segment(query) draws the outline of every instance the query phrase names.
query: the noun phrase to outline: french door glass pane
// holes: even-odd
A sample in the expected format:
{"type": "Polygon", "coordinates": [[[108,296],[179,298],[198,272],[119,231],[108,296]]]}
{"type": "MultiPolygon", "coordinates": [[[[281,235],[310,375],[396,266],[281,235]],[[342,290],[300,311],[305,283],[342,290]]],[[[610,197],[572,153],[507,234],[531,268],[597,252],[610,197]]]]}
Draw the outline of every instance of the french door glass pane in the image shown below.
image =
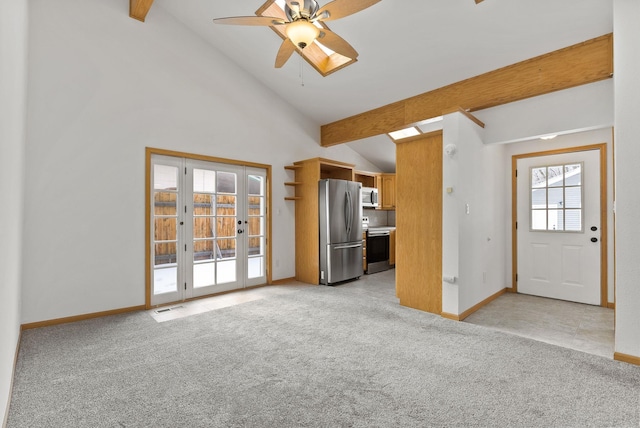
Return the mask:
{"type": "Polygon", "coordinates": [[[193,219],[194,227],[193,234],[195,239],[202,238],[210,238],[214,237],[213,227],[215,219],[214,217],[196,217],[193,219]]]}
{"type": "Polygon", "coordinates": [[[155,164],[154,167],[154,189],[163,190],[176,190],[178,183],[178,168],[174,166],[160,165],[155,164]]]}
{"type": "Polygon", "coordinates": [[[251,237],[253,238],[249,238],[249,255],[264,255],[264,238],[258,237],[251,237]]]}
{"type": "Polygon", "coordinates": [[[210,239],[203,240],[194,240],[193,247],[194,245],[193,258],[194,262],[203,261],[207,260],[212,261],[216,259],[217,254],[215,245],[215,241],[210,239]]]}
{"type": "Polygon", "coordinates": [[[155,295],[178,291],[177,290],[177,266],[166,268],[160,268],[154,269],[154,293],[155,295]]]}
{"type": "Polygon", "coordinates": [[[229,260],[227,261],[222,261],[217,263],[217,268],[216,283],[219,284],[231,282],[236,282],[236,260],[229,260]]]}
{"type": "Polygon", "coordinates": [[[177,231],[176,227],[177,223],[177,217],[156,217],[154,220],[155,231],[154,236],[154,240],[159,241],[176,240],[177,235],[177,231]]]}
{"type": "Polygon", "coordinates": [[[256,195],[260,196],[264,195],[264,177],[259,176],[255,175],[248,175],[248,188],[247,195],[256,195]]]}
{"type": "Polygon", "coordinates": [[[176,242],[156,242],[154,246],[154,265],[157,266],[169,264],[175,264],[177,261],[176,246],[176,242]]]}
{"type": "Polygon", "coordinates": [[[214,285],[216,280],[215,274],[215,270],[216,264],[212,262],[210,263],[197,263],[193,265],[193,280],[194,288],[198,288],[207,286],[214,285]]]}
{"type": "Polygon", "coordinates": [[[248,278],[253,279],[251,278],[256,278],[260,277],[264,275],[264,257],[250,257],[248,260],[248,278]]]}
{"type": "Polygon", "coordinates": [[[194,215],[214,215],[213,206],[214,196],[210,194],[194,194],[193,197],[194,202],[193,211],[194,215]]]}
{"type": "Polygon", "coordinates": [[[235,225],[236,223],[236,217],[218,217],[217,220],[217,237],[235,237],[236,233],[235,225]]]}
{"type": "Polygon", "coordinates": [[[193,168],[193,192],[206,192],[211,193],[215,192],[215,171],[197,169],[193,168]]]}
{"type": "Polygon", "coordinates": [[[237,185],[236,180],[236,174],[227,172],[217,171],[217,178],[218,180],[216,188],[218,193],[224,193],[235,194],[237,185]]]}
{"type": "Polygon", "coordinates": [[[216,241],[220,251],[220,258],[224,259],[235,258],[236,256],[236,239],[219,239],[216,241]]]}
{"type": "Polygon", "coordinates": [[[264,198],[259,196],[249,196],[248,201],[248,216],[259,216],[264,215],[264,198]]]}
{"type": "Polygon", "coordinates": [[[154,215],[177,215],[177,193],[173,192],[154,192],[154,215]]]}
{"type": "Polygon", "coordinates": [[[235,216],[237,211],[236,204],[237,200],[236,196],[230,195],[219,195],[217,198],[216,210],[216,214],[220,216],[235,216]]]}
{"type": "Polygon", "coordinates": [[[263,235],[263,226],[264,218],[262,217],[250,217],[249,220],[249,236],[263,235]]]}

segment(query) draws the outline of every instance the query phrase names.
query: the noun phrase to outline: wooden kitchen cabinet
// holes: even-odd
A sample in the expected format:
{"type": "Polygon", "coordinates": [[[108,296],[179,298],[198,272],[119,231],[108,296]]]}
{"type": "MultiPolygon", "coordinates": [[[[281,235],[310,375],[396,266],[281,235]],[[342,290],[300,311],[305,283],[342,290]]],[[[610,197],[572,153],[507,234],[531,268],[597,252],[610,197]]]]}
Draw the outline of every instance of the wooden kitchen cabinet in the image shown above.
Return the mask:
{"type": "Polygon", "coordinates": [[[380,186],[378,187],[379,191],[380,209],[390,210],[394,210],[396,207],[396,178],[395,174],[388,174],[380,174],[379,179],[380,186]]]}
{"type": "Polygon", "coordinates": [[[295,202],[295,252],[296,280],[311,284],[319,284],[320,275],[319,260],[319,216],[318,183],[319,179],[333,178],[354,181],[354,165],[322,158],[314,158],[296,162],[291,166],[286,166],[285,169],[295,171],[295,180],[284,184],[295,188],[295,196],[286,196],[285,200],[291,200],[295,202]]]}
{"type": "Polygon", "coordinates": [[[370,172],[360,171],[355,171],[354,176],[354,181],[359,182],[365,187],[378,188],[378,178],[379,174],[370,172]]]}
{"type": "Polygon", "coordinates": [[[391,266],[395,266],[396,262],[395,261],[396,239],[396,231],[391,229],[390,233],[389,246],[389,265],[391,266]]]}
{"type": "Polygon", "coordinates": [[[365,272],[365,274],[367,270],[366,249],[366,232],[363,232],[362,234],[362,238],[363,256],[363,272],[365,272]]]}

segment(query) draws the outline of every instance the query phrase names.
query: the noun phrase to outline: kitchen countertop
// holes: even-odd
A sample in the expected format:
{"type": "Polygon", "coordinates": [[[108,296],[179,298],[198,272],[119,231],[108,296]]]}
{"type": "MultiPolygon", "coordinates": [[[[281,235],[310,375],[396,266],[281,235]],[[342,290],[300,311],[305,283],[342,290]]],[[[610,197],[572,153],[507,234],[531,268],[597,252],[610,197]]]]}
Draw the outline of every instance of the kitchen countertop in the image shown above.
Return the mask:
{"type": "Polygon", "coordinates": [[[368,230],[373,231],[391,231],[396,230],[396,227],[394,226],[370,226],[368,229],[368,230]]]}

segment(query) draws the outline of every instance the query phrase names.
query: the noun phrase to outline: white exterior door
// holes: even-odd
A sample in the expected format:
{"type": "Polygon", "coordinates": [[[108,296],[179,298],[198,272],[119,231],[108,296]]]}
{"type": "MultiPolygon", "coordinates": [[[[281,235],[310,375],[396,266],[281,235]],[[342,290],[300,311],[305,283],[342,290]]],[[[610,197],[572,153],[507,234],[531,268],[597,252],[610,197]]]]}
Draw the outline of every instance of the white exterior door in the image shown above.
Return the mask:
{"type": "Polygon", "coordinates": [[[151,305],[157,305],[230,290],[266,283],[266,170],[255,168],[165,156],[153,155],[152,159],[150,203],[151,207],[150,235],[153,240],[150,246],[152,265],[151,292],[151,305]]]}
{"type": "Polygon", "coordinates": [[[576,152],[536,157],[521,158],[517,160],[517,290],[522,293],[596,305],[601,305],[600,225],[600,152],[596,150],[576,152]]]}

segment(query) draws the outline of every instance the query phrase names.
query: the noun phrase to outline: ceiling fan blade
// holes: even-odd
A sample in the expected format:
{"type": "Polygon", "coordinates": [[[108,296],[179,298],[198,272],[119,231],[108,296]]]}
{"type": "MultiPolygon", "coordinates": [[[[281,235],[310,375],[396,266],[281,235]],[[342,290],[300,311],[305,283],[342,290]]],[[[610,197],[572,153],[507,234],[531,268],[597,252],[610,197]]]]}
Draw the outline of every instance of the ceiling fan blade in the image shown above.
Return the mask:
{"type": "Polygon", "coordinates": [[[295,46],[290,39],[286,38],[281,45],[277,54],[275,64],[275,68],[281,68],[288,60],[292,54],[296,50],[295,46]]]}
{"type": "Polygon", "coordinates": [[[281,25],[287,23],[287,21],[281,18],[274,17],[252,16],[240,16],[238,17],[233,17],[219,18],[213,19],[213,22],[219,24],[237,25],[258,26],[268,26],[281,25]]]}
{"type": "Polygon", "coordinates": [[[347,42],[342,38],[335,33],[327,29],[322,29],[318,38],[316,41],[330,49],[335,52],[343,56],[353,59],[357,58],[358,54],[356,50],[347,42]]]}
{"type": "Polygon", "coordinates": [[[484,0],[475,0],[475,3],[478,4],[482,2],[484,0]]]}
{"type": "Polygon", "coordinates": [[[334,20],[353,14],[369,7],[379,2],[381,0],[333,0],[318,10],[315,16],[319,17],[319,20],[326,21],[334,20]]]}

